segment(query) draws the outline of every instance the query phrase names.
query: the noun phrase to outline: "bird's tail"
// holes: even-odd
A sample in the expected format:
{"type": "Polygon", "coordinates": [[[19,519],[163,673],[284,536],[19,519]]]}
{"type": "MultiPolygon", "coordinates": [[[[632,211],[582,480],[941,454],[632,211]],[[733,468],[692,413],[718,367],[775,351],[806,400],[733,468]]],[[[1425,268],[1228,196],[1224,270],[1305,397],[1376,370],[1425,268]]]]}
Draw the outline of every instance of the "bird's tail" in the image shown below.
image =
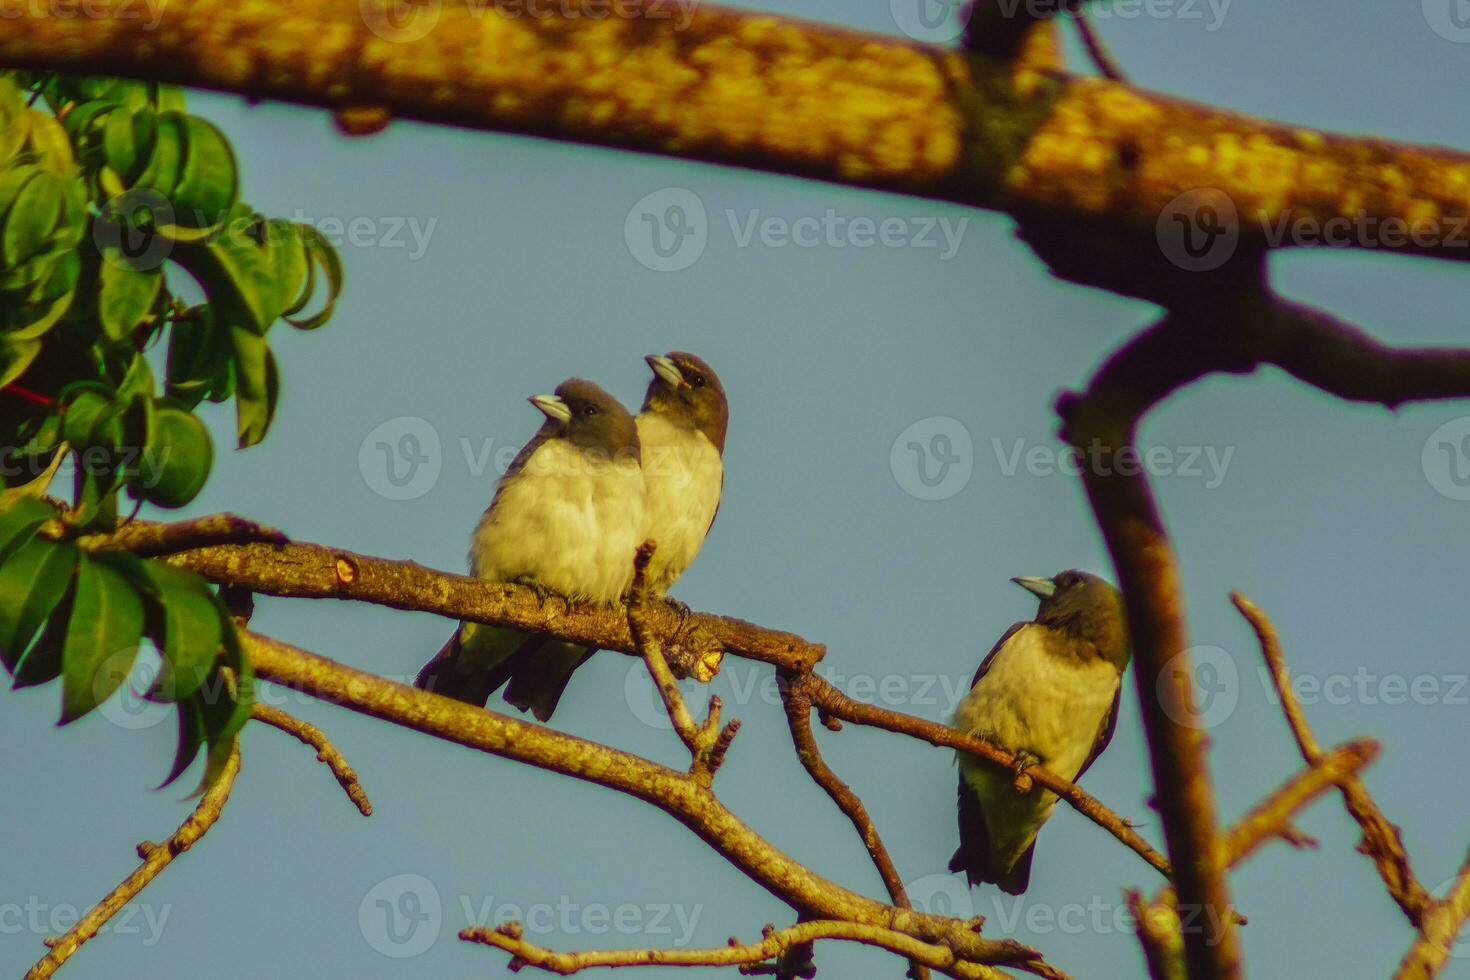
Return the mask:
{"type": "Polygon", "coordinates": [[[581,646],[552,638],[545,637],[518,650],[509,665],[510,673],[505,695],[507,701],[524,712],[529,710],[539,721],[546,722],[550,719],[574,671],[596,652],[598,648],[581,646]]]}
{"type": "Polygon", "coordinates": [[[958,800],[960,845],[950,860],[948,868],[953,873],[964,872],[971,888],[982,883],[994,883],[1003,891],[1012,895],[1019,895],[1025,892],[1028,886],[1035,846],[1035,838],[1007,869],[1001,869],[996,862],[990,843],[990,835],[980,798],[962,776],[959,782],[958,800]]]}

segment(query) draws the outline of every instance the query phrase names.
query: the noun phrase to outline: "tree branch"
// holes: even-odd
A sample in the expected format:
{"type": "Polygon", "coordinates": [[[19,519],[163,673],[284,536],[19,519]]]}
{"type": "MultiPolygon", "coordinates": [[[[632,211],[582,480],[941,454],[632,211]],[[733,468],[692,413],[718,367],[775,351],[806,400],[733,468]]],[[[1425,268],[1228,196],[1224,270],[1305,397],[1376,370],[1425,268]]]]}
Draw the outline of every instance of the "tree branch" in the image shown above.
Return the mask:
{"type": "Polygon", "coordinates": [[[240,751],[237,743],[215,783],[206,790],[193,812],[162,845],[147,843],[139,844],[138,849],[142,864],[86,914],[75,926],[59,939],[48,942],[52,949],[26,973],[26,980],[45,980],[73,955],[81,945],[96,935],[103,925],[148,885],[178,856],[194,845],[217,821],[229,796],[240,767],[240,751]]]}
{"type": "Polygon", "coordinates": [[[327,766],[352,802],[364,816],[371,816],[373,809],[355,771],[347,762],[345,758],[320,729],[277,708],[256,702],[251,705],[252,718],[288,733],[303,743],[317,750],[317,758],[327,766]]]}
{"type": "Polygon", "coordinates": [[[286,535],[277,530],[233,514],[220,513],[178,522],[162,523],[147,521],[132,521],[109,533],[83,536],[77,540],[81,547],[89,551],[116,549],[129,551],[141,557],[159,557],[191,549],[217,545],[253,543],[284,544],[288,542],[286,535]]]}
{"type": "Polygon", "coordinates": [[[1432,901],[1424,914],[1419,937],[1402,960],[1394,975],[1394,980],[1430,980],[1442,970],[1453,950],[1458,932],[1470,918],[1470,852],[1466,858],[1444,899],[1432,901]]]}
{"type": "Polygon", "coordinates": [[[876,926],[829,920],[809,920],[778,931],[768,924],[759,943],[739,944],[733,938],[728,946],[708,949],[657,949],[597,950],[569,953],[551,951],[525,940],[519,923],[505,923],[495,928],[471,927],[460,931],[460,939],[495,947],[512,953],[511,970],[517,970],[528,965],[561,975],[569,975],[594,967],[673,966],[753,966],[777,958],[791,948],[824,940],[842,940],[881,948],[955,976],[985,980],[1010,976],[995,969],[957,960],[953,952],[946,947],[916,940],[911,936],[876,926]]]}
{"type": "MultiPolygon", "coordinates": [[[[1359,779],[1350,778],[1339,784],[1345,807],[1363,833],[1357,850],[1372,859],[1389,894],[1416,928],[1422,927],[1425,911],[1433,900],[1414,874],[1398,828],[1387,819],[1359,779]]],[[[1307,722],[1294,692],[1276,629],[1264,612],[1241,593],[1231,593],[1231,600],[1255,632],[1285,716],[1304,760],[1315,766],[1322,757],[1322,750],[1307,722]]]]}
{"type": "Polygon", "coordinates": [[[834,919],[892,929],[928,943],[944,944],[961,960],[979,964],[1009,964],[1044,977],[1064,977],[1035,950],[1011,940],[989,940],[974,934],[967,922],[879,903],[819,876],[767,842],[732,814],[700,780],[634,755],[380,678],[248,631],[241,636],[258,677],[380,719],[468,747],[603,786],[645,801],[679,820],[744,874],[782,901],[811,918],[834,919]]]}
{"type": "Polygon", "coordinates": [[[1213,187],[1229,197],[1238,213],[1242,246],[1264,247],[1282,222],[1421,220],[1438,223],[1443,232],[1429,242],[1406,241],[1403,250],[1463,261],[1470,255],[1449,233],[1470,208],[1470,155],[1364,138],[1343,137],[1212,109],[1105,81],[975,54],[701,4],[683,20],[614,16],[570,0],[562,11],[534,17],[518,6],[445,1],[414,6],[406,18],[387,0],[303,0],[288,7],[214,0],[173,0],[152,25],[125,0],[91,0],[87,18],[48,5],[32,5],[0,33],[0,62],[17,67],[143,78],[339,109],[369,107],[397,116],[651,152],[908,193],[1069,223],[1106,226],[1152,243],[1158,218],[1183,190],[1213,187]],[[1272,165],[1246,169],[1236,163],[1242,146],[1272,165]]]}

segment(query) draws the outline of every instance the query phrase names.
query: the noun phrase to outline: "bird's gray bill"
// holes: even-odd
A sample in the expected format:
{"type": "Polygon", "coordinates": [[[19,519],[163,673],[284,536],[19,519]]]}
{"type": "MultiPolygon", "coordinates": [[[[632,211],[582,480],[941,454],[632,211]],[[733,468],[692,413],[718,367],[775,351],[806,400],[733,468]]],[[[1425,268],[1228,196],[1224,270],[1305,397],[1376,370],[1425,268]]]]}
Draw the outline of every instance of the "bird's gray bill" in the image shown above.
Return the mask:
{"type": "Polygon", "coordinates": [[[682,373],[674,361],[667,356],[650,354],[645,356],[645,360],[657,375],[672,386],[677,387],[684,382],[682,373]]]}
{"type": "Polygon", "coordinates": [[[571,411],[564,401],[556,395],[541,394],[529,397],[528,401],[549,418],[564,423],[568,422],[571,417],[571,411]]]}
{"type": "Polygon", "coordinates": [[[1043,599],[1049,598],[1056,592],[1056,584],[1052,579],[1036,577],[1015,577],[1010,580],[1043,599]]]}

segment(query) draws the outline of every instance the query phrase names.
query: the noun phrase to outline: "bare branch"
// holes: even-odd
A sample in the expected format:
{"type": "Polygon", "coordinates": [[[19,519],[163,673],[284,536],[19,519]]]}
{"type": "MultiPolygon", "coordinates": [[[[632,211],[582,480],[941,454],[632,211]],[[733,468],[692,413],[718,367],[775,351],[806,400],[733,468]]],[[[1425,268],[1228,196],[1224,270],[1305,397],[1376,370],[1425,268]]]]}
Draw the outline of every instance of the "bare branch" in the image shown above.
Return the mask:
{"type": "MultiPolygon", "coordinates": [[[[551,633],[575,643],[640,655],[628,628],[626,608],[620,603],[601,605],[569,603],[558,597],[544,600],[527,587],[434,570],[410,561],[393,561],[294,540],[284,545],[221,545],[173,554],[169,560],[221,584],[246,588],[261,595],[362,601],[405,610],[429,612],[451,618],[551,633]]],[[[715,647],[778,667],[801,669],[821,660],[826,648],[790,633],[767,629],[730,617],[685,612],[666,602],[649,602],[645,613],[650,629],[667,645],[684,644],[718,665],[715,647]]]]}
{"type": "Polygon", "coordinates": [[[284,544],[289,540],[285,534],[277,530],[233,514],[221,513],[174,523],[160,523],[148,521],[132,521],[109,533],[84,536],[78,539],[78,544],[86,550],[126,550],[143,557],[163,556],[191,549],[218,545],[255,543],[284,544]]]}
{"type": "Polygon", "coordinates": [[[255,633],[245,632],[241,636],[259,678],[290,687],[358,712],[475,749],[596,784],[641,799],[679,820],[734,866],[783,902],[814,919],[834,919],[892,929],[928,943],[946,945],[960,960],[983,964],[1009,964],[1041,976],[1064,976],[1042,960],[1039,952],[1014,941],[981,938],[962,920],[891,906],[851,891],[816,874],[764,840],[729,811],[702,780],[618,750],[368,674],[255,633]]]}
{"type": "MultiPolygon", "coordinates": [[[[883,882],[894,905],[903,908],[910,908],[911,904],[899,873],[861,799],[827,764],[822,756],[810,724],[812,703],[804,688],[805,677],[794,677],[784,671],[779,677],[782,700],[794,746],[799,760],[813,780],[826,792],[854,826],[883,882]]],[[[927,980],[929,964],[919,959],[912,959],[912,980],[927,980]]]]}
{"type": "Polygon", "coordinates": [[[908,935],[877,926],[830,920],[810,920],[779,930],[767,925],[760,942],[739,945],[733,938],[727,947],[703,949],[653,949],[597,950],[574,953],[554,952],[524,940],[520,923],[505,923],[495,928],[473,927],[460,931],[461,940],[497,947],[512,954],[511,969],[530,966],[561,975],[570,975],[588,968],[654,966],[751,966],[773,960],[790,948],[828,939],[859,943],[884,949],[954,976],[982,980],[1010,975],[982,965],[960,962],[949,948],[920,941],[908,935]]]}
{"type": "Polygon", "coordinates": [[[1126,75],[1113,57],[1088,16],[1085,7],[1078,6],[1071,10],[1072,19],[1090,59],[1103,77],[1115,82],[1126,83],[1126,75]]]}
{"type": "MultiPolygon", "coordinates": [[[[908,41],[701,5],[684,20],[591,16],[574,0],[544,17],[518,17],[496,5],[457,2],[423,5],[408,19],[395,19],[386,0],[303,0],[291,6],[290,30],[283,30],[278,8],[219,0],[173,0],[157,23],[126,16],[127,0],[91,0],[88,18],[44,5],[31,5],[0,34],[0,62],[16,67],[142,78],[373,114],[376,126],[390,115],[644,151],[884,189],[1079,224],[1111,227],[1152,243],[1157,220],[1183,190],[1213,187],[1229,197],[1238,213],[1241,247],[1265,247],[1281,221],[1309,217],[1319,223],[1424,219],[1448,228],[1467,213],[1470,155],[1321,132],[1218,110],[1096,79],[908,41]],[[1241,146],[1273,162],[1266,175],[1237,163],[1241,146]]],[[[1445,235],[1407,237],[1403,250],[1463,261],[1470,252],[1445,235]]],[[[998,27],[1027,34],[1022,18],[1051,5],[1015,4],[998,27]]],[[[975,39],[995,39],[980,10],[971,21],[975,39]]]]}
{"type": "Polygon", "coordinates": [[[1430,980],[1442,970],[1453,950],[1459,931],[1470,918],[1470,852],[1466,857],[1444,900],[1434,900],[1424,914],[1419,937],[1400,963],[1394,975],[1394,980],[1430,980]]]}
{"type": "Polygon", "coordinates": [[[1140,891],[1131,889],[1126,894],[1127,902],[1135,923],[1135,931],[1141,945],[1150,980],[1186,980],[1179,915],[1172,905],[1172,891],[1168,891],[1160,900],[1146,901],[1140,891]]]}
{"type": "MultiPolygon", "coordinates": [[[[1398,828],[1387,819],[1360,780],[1353,778],[1341,782],[1340,788],[1347,811],[1363,832],[1358,849],[1373,861],[1390,895],[1415,927],[1422,927],[1425,911],[1433,900],[1414,874],[1398,828]]],[[[1306,720],[1291,684],[1277,632],[1267,615],[1241,593],[1231,593],[1231,600],[1255,632],[1285,716],[1303,757],[1310,764],[1315,765],[1322,756],[1321,749],[1306,720]]]]}
{"type": "Polygon", "coordinates": [[[53,975],[84,943],[95,936],[105,923],[128,903],[162,872],[175,858],[193,846],[219,819],[240,768],[240,752],[237,744],[213,785],[206,790],[193,812],[162,845],[146,843],[137,846],[142,864],[106,896],[63,936],[48,943],[52,949],[26,973],[26,980],[42,980],[53,975]]]}
{"type": "Polygon", "coordinates": [[[1290,823],[1293,816],[1323,792],[1335,785],[1341,786],[1374,760],[1379,752],[1379,744],[1369,739],[1360,739],[1346,744],[1321,755],[1239,819],[1224,835],[1225,862],[1232,867],[1241,862],[1265,842],[1273,838],[1297,833],[1290,823]]]}
{"type": "Polygon", "coordinates": [[[315,726],[274,707],[255,702],[251,707],[252,718],[256,720],[286,732],[317,751],[317,758],[327,766],[353,803],[364,816],[371,816],[373,809],[355,771],[322,731],[315,726]]]}
{"type": "MultiPolygon", "coordinates": [[[[1013,754],[994,744],[977,739],[950,727],[853,700],[818,675],[812,674],[803,681],[803,689],[824,715],[905,735],[940,746],[967,752],[1014,772],[1018,761],[1013,754]]],[[[1081,814],[1110,833],[1167,878],[1171,875],[1169,862],[1135,831],[1131,823],[1111,810],[1080,787],[1039,766],[1032,766],[1020,772],[1065,801],[1081,814]]]]}

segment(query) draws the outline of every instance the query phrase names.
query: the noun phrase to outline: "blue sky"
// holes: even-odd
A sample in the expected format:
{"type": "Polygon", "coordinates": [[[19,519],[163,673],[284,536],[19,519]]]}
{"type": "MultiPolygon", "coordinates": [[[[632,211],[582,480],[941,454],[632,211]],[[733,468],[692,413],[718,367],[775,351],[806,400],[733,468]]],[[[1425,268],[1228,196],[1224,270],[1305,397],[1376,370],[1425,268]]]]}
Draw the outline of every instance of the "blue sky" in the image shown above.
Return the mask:
{"type": "MultiPolygon", "coordinates": [[[[502,459],[539,421],[524,399],[571,375],[590,376],[633,405],[647,380],[642,354],[680,348],[700,352],[721,372],[732,403],[724,504],[701,558],[674,590],[686,602],[825,641],[829,676],[855,694],[942,719],[995,637],[1035,607],[1007,578],[1080,567],[1112,574],[1076,479],[1059,470],[1051,401],[1156,311],[1051,279],[999,215],[818,183],[534,140],[397,123],[375,138],[346,140],[320,112],[197,94],[190,106],[221,124],[239,152],[247,201],[266,213],[360,229],[342,248],[348,287],[332,323],[311,335],[276,328],[284,391],[274,428],[259,448],[220,452],[207,490],[188,513],[233,509],[309,540],[457,571],[502,459]],[[655,272],[637,238],[639,201],[673,188],[696,197],[708,220],[700,255],[683,269],[655,272]],[[375,445],[411,432],[439,472],[396,496],[375,445]],[[933,490],[918,478],[910,440],[957,457],[933,490]],[[787,237],[802,219],[846,229],[808,248],[787,237]],[[889,224],[895,244],[861,246],[858,218],[889,224]]],[[[144,893],[131,920],[90,943],[65,968],[68,976],[503,976],[505,956],[453,938],[472,919],[525,916],[532,938],[557,948],[720,943],[790,915],[665,815],[613,794],[274,691],[267,698],[323,726],[356,766],[378,812],[363,820],[308,751],[275,731],[249,728],[236,793],[215,831],[144,893]]],[[[1193,641],[1210,667],[1212,760],[1223,814],[1235,817],[1299,766],[1248,631],[1225,597],[1240,588],[1274,616],[1323,742],[1370,734],[1385,744],[1367,782],[1396,822],[1427,886],[1449,879],[1470,844],[1466,568],[1470,504],[1455,477],[1470,402],[1384,410],[1340,405],[1272,371],[1205,384],[1169,401],[1144,428],[1147,444],[1166,448],[1155,483],[1183,565],[1193,641]]],[[[1470,50],[1445,5],[1209,4],[1158,1],[1146,12],[1120,4],[1098,26],[1138,85],[1306,125],[1467,148],[1470,135],[1461,86],[1470,50]]],[[[166,835],[189,810],[176,791],[151,792],[171,760],[172,728],[113,709],[57,731],[58,688],[1,695],[11,816],[0,859],[0,973],[23,971],[73,908],[94,902],[134,866],[133,844],[166,835]]],[[[1156,884],[1156,875],[1107,835],[1062,806],[1041,835],[1031,889],[1022,900],[962,887],[943,868],[955,844],[954,765],[943,750],[853,727],[819,736],[830,763],[864,797],[904,876],[933,909],[973,910],[1081,978],[1139,975],[1136,943],[1118,918],[1123,886],[1156,884]]],[[[1385,977],[1411,938],[1334,799],[1301,817],[1320,850],[1268,846],[1233,878],[1255,976],[1385,977]]],[[[745,725],[715,786],[731,808],[778,845],[846,886],[882,893],[852,829],[797,765],[767,670],[731,659],[713,688],[745,725]]],[[[1403,345],[1463,342],[1470,265],[1321,250],[1273,259],[1276,285],[1403,345]]],[[[262,599],[256,628],[361,668],[402,677],[414,672],[452,628],[444,620],[361,605],[262,599]]],[[[576,676],[555,725],[675,765],[684,750],[650,710],[652,694],[630,658],[602,653],[576,676]]],[[[1086,779],[1088,789],[1158,837],[1131,683],[1117,737],[1086,779]]],[[[792,2],[767,9],[895,35],[903,2],[792,2]]],[[[825,947],[818,955],[823,977],[901,976],[899,962],[868,950],[825,947]]],[[[1443,975],[1470,979],[1470,943],[1443,975]]],[[[218,447],[229,446],[230,417],[210,416],[218,447]]]]}

